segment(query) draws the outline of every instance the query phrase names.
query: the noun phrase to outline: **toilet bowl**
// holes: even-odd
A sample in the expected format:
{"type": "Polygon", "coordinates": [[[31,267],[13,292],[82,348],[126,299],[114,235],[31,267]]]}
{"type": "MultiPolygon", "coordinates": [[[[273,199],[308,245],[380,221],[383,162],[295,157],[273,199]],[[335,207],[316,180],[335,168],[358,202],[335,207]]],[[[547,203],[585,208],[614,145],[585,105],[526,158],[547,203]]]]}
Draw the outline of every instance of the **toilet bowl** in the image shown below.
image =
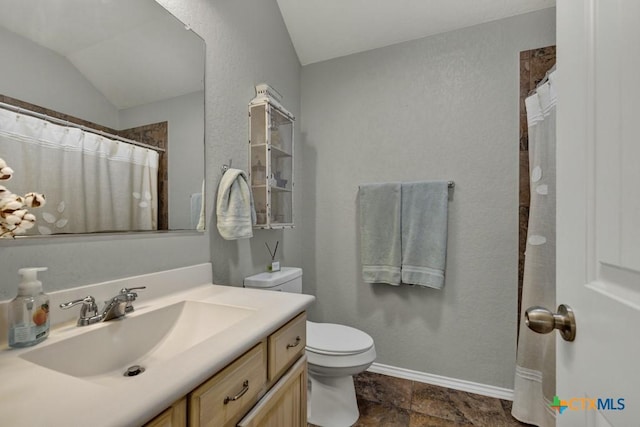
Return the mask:
{"type": "MultiPolygon", "coordinates": [[[[352,376],[364,371],[374,362],[376,355],[373,339],[367,334],[355,328],[343,325],[328,323],[319,323],[307,321],[307,343],[305,352],[307,356],[309,381],[307,417],[309,423],[323,427],[350,427],[358,420],[359,416],[354,385],[352,376]]],[[[244,279],[244,287],[298,293],[302,293],[302,269],[284,267],[280,272],[270,273],[261,273],[244,279]]]]}
{"type": "Polygon", "coordinates": [[[373,339],[367,334],[357,329],[342,325],[326,323],[316,323],[307,321],[307,342],[306,353],[308,360],[308,369],[310,381],[308,399],[308,421],[312,424],[322,426],[351,426],[358,420],[359,416],[354,385],[352,376],[364,371],[372,364],[376,357],[373,339]]]}

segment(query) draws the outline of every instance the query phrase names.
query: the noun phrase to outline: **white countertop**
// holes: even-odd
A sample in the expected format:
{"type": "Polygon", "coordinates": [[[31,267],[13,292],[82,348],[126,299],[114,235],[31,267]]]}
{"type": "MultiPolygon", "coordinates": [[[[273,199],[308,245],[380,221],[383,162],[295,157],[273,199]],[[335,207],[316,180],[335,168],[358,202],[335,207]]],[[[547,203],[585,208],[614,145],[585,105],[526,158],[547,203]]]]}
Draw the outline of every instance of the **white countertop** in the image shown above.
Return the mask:
{"type": "Polygon", "coordinates": [[[0,426],[78,426],[107,427],[138,426],[144,424],[274,331],[281,325],[308,307],[314,300],[314,296],[205,284],[159,297],[134,303],[136,311],[117,321],[126,326],[127,318],[138,316],[155,309],[182,301],[197,301],[236,306],[255,310],[251,315],[219,333],[136,377],[122,377],[122,382],[106,385],[60,373],[30,362],[19,357],[23,353],[52,344],[95,328],[106,327],[110,322],[80,327],[68,322],[52,329],[49,338],[36,346],[23,349],[3,349],[0,353],[0,426]]]}

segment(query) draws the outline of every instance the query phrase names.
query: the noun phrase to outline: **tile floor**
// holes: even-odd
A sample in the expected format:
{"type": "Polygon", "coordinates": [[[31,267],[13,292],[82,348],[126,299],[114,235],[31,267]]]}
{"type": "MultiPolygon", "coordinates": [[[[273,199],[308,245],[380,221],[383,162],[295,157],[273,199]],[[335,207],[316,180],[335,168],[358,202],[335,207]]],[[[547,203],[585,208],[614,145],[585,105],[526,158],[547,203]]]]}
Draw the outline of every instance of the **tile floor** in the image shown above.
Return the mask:
{"type": "Polygon", "coordinates": [[[360,418],[355,427],[444,427],[467,426],[500,427],[528,426],[514,419],[510,414],[511,402],[479,395],[368,372],[365,372],[354,377],[360,413],[360,418]]]}

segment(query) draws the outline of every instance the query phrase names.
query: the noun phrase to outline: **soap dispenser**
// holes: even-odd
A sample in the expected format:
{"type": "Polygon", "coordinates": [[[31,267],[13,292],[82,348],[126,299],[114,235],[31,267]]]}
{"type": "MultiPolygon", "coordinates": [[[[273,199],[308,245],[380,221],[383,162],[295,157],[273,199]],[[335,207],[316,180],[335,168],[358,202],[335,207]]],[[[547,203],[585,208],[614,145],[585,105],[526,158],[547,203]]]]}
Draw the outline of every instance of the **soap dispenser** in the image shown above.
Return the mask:
{"type": "Polygon", "coordinates": [[[17,297],[10,302],[8,311],[9,317],[9,346],[14,347],[27,347],[40,343],[48,337],[49,333],[49,296],[43,293],[42,284],[37,278],[38,271],[46,271],[47,267],[41,267],[37,268],[23,268],[18,270],[18,274],[22,276],[22,280],[18,287],[17,297]]]}

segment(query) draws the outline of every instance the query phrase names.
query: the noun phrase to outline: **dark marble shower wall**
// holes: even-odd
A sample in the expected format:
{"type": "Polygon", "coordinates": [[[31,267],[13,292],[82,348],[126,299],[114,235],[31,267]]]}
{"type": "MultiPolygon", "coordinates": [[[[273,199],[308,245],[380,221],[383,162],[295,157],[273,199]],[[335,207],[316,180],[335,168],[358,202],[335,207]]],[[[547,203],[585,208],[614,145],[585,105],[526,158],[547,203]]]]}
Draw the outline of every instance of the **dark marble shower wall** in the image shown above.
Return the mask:
{"type": "Polygon", "coordinates": [[[156,123],[118,131],[117,135],[132,140],[141,142],[145,144],[164,149],[164,152],[159,152],[158,183],[158,230],[169,230],[168,205],[168,121],[156,123]]]}
{"type": "Polygon", "coordinates": [[[519,145],[520,149],[519,206],[519,257],[518,280],[518,325],[521,314],[521,303],[524,267],[524,254],[526,246],[529,212],[530,191],[529,182],[528,132],[525,100],[543,78],[545,74],[556,62],[556,45],[535,49],[520,52],[520,130],[519,145]]]}

